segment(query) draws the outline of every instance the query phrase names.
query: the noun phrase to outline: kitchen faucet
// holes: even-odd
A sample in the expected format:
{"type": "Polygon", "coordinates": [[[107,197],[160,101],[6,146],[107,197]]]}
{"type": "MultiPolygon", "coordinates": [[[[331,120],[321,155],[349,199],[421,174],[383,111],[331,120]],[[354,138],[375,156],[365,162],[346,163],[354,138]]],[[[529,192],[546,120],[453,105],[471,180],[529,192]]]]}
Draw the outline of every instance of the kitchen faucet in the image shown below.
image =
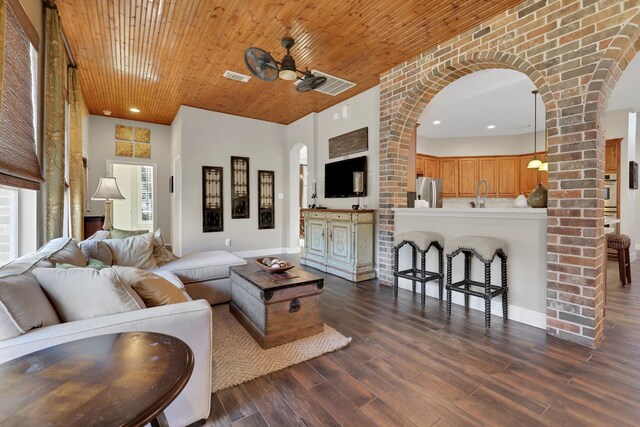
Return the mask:
{"type": "Polygon", "coordinates": [[[478,183],[476,195],[476,207],[481,208],[485,208],[485,206],[488,194],[488,183],[486,179],[481,179],[478,183]],[[481,198],[481,187],[484,182],[485,186],[484,194],[481,198]]]}

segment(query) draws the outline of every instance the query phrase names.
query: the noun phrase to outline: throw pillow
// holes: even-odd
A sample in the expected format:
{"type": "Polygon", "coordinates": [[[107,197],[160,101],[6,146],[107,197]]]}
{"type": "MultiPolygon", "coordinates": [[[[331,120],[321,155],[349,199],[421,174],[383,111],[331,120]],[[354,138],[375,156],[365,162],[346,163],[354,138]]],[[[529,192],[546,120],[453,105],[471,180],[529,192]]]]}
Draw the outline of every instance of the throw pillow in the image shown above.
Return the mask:
{"type": "Polygon", "coordinates": [[[61,323],[54,309],[31,272],[20,274],[0,278],[0,341],[20,336],[32,329],[61,323]]]}
{"type": "MultiPolygon", "coordinates": [[[[102,270],[100,269],[111,267],[111,265],[105,263],[97,259],[89,258],[88,262],[85,268],[92,268],[98,270],[102,270]]],[[[56,265],[56,268],[65,269],[75,268],[79,268],[79,267],[69,264],[60,263],[56,265]]]]}
{"type": "Polygon", "coordinates": [[[103,242],[105,241],[90,239],[79,242],[79,246],[82,252],[87,259],[96,259],[110,266],[113,262],[113,259],[111,250],[108,245],[103,242]]]}
{"type": "Polygon", "coordinates": [[[180,289],[166,279],[155,274],[131,267],[114,266],[113,268],[122,282],[130,286],[140,297],[144,302],[147,307],[152,307],[183,302],[187,302],[188,300],[180,289]]]}
{"type": "Polygon", "coordinates": [[[157,229],[154,233],[154,246],[153,255],[156,261],[157,266],[163,265],[172,260],[176,258],[172,252],[165,246],[161,233],[161,229],[157,229]]]}
{"type": "Polygon", "coordinates": [[[53,269],[35,268],[33,272],[38,282],[53,305],[62,321],[66,322],[93,318],[145,308],[144,304],[137,295],[128,285],[121,283],[115,271],[110,268],[99,270],[91,268],[53,269]]]}
{"type": "Polygon", "coordinates": [[[112,264],[116,265],[134,267],[145,269],[155,268],[157,266],[153,254],[153,233],[147,233],[142,235],[121,239],[108,239],[103,241],[110,249],[113,257],[112,264]]]}
{"type": "Polygon", "coordinates": [[[149,232],[149,230],[125,230],[114,228],[110,229],[111,238],[116,239],[124,239],[126,238],[144,234],[149,232]]]}
{"type": "Polygon", "coordinates": [[[66,263],[78,266],[86,266],[87,260],[80,248],[75,240],[67,237],[53,239],[41,247],[37,252],[46,255],[48,258],[54,265],[58,263],[66,263]]]}

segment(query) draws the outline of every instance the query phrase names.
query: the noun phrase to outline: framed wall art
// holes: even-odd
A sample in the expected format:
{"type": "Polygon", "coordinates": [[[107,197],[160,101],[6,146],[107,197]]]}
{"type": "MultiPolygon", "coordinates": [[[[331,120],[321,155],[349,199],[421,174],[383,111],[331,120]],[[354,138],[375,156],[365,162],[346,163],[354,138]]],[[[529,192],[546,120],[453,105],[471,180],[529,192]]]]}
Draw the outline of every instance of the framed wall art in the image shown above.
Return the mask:
{"type": "Polygon", "coordinates": [[[231,219],[250,218],[250,197],[249,174],[249,158],[245,157],[241,157],[231,156],[231,219]]]}
{"type": "Polygon", "coordinates": [[[275,228],[274,201],[274,171],[266,171],[260,170],[258,173],[258,198],[259,202],[258,219],[258,229],[271,229],[275,228]]]}
{"type": "Polygon", "coordinates": [[[629,164],[629,188],[632,189],[638,189],[638,163],[634,161],[630,161],[629,164]]]}
{"type": "Polygon", "coordinates": [[[223,167],[202,166],[203,198],[203,232],[216,232],[223,231],[223,167]]]}

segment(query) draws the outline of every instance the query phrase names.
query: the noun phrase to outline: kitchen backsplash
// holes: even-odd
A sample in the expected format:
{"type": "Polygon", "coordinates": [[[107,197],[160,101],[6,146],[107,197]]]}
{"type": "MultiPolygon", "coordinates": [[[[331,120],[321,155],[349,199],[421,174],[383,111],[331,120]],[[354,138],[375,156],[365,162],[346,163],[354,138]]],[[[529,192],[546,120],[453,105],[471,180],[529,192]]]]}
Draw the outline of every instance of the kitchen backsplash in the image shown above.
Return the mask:
{"type": "MultiPolygon", "coordinates": [[[[470,202],[475,202],[477,198],[443,198],[443,208],[454,208],[471,207],[470,202]]],[[[485,207],[490,208],[501,208],[514,207],[515,198],[487,198],[485,207]]]]}

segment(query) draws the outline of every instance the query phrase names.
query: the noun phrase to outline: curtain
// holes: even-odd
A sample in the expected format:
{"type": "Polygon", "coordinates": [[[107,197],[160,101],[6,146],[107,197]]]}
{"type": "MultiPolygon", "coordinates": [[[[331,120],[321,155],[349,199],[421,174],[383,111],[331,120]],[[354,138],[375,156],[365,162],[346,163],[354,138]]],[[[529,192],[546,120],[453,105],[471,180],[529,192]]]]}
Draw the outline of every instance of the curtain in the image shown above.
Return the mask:
{"type": "Polygon", "coordinates": [[[44,118],[45,123],[44,142],[44,163],[46,187],[45,198],[45,238],[48,240],[63,236],[64,212],[65,175],[65,86],[67,66],[66,55],[62,38],[62,29],[57,10],[47,7],[46,12],[45,45],[45,95],[44,118]]]}
{"type": "Polygon", "coordinates": [[[84,183],[83,170],[82,147],[82,109],[81,94],[77,68],[69,68],[69,92],[70,112],[69,141],[70,145],[69,164],[69,175],[71,214],[71,236],[79,241],[83,239],[84,229],[83,221],[84,215],[84,183]]]}

